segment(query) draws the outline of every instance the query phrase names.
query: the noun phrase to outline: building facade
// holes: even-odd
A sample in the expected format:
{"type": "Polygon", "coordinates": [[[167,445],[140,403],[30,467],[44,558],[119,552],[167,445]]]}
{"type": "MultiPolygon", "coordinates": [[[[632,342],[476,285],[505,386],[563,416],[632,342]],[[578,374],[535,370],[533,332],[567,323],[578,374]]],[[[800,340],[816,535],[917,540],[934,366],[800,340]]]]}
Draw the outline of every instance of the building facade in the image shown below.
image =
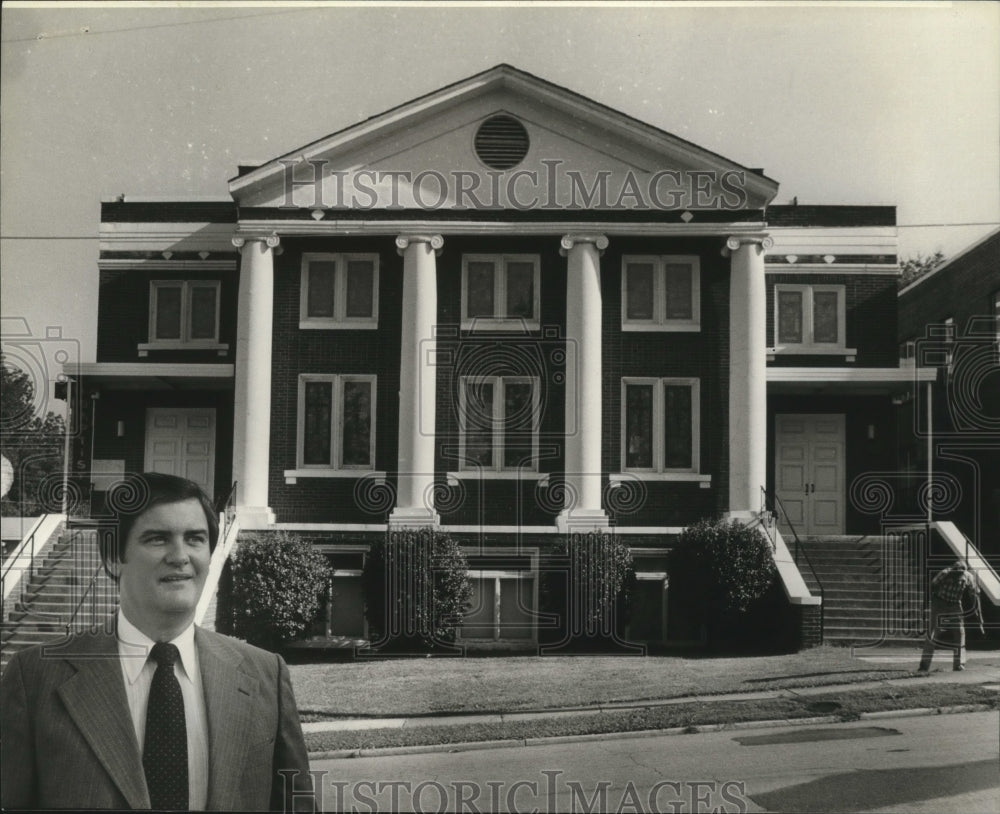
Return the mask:
{"type": "Polygon", "coordinates": [[[672,604],[665,555],[682,528],[707,516],[753,517],[780,502],[780,521],[802,535],[836,535],[877,530],[879,521],[851,491],[860,478],[896,466],[897,409],[927,371],[898,364],[895,213],[892,207],[771,205],[779,185],[768,176],[504,64],[261,164],[239,168],[226,201],[168,201],[127,197],[102,204],[97,363],[80,366],[86,442],[75,453],[99,513],[107,487],[125,472],[152,469],[185,474],[222,502],[233,492],[242,528],[296,530],[327,552],[337,570],[335,635],[364,636],[359,574],[368,545],[393,527],[437,525],[462,541],[470,558],[477,599],[462,636],[483,644],[537,640],[538,560],[561,534],[613,527],[633,548],[639,581],[632,633],[643,642],[688,640],[694,628],[672,604]]]}

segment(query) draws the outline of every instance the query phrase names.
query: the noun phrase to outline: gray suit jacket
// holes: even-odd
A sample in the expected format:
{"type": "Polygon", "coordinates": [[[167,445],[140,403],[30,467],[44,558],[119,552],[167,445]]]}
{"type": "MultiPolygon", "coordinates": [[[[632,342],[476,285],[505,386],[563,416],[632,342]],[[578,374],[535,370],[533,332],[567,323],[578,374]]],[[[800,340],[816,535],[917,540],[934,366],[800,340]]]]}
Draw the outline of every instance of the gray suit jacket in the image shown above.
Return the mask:
{"type": "MultiPolygon", "coordinates": [[[[104,631],[76,635],[60,644],[32,648],[15,654],[5,670],[0,685],[0,773],[2,777],[0,796],[4,808],[126,809],[150,807],[139,747],[128,708],[115,635],[104,631]]],[[[208,809],[238,811],[312,809],[308,795],[293,795],[280,770],[299,770],[297,789],[308,789],[308,760],[286,664],[279,656],[216,633],[196,628],[195,641],[199,656],[208,720],[209,774],[208,809]]]]}

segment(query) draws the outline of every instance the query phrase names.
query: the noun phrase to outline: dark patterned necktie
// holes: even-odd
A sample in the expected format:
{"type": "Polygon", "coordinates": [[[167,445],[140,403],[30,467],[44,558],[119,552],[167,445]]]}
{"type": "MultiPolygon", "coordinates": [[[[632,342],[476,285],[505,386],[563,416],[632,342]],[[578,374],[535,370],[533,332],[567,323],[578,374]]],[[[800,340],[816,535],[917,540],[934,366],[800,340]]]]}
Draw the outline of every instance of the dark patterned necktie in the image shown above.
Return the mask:
{"type": "Polygon", "coordinates": [[[174,644],[159,642],[153,646],[150,656],[158,664],[150,688],[146,719],[143,766],[153,810],[187,810],[189,802],[187,743],[184,704],[180,686],[174,672],[174,665],[179,657],[179,651],[174,644]]]}

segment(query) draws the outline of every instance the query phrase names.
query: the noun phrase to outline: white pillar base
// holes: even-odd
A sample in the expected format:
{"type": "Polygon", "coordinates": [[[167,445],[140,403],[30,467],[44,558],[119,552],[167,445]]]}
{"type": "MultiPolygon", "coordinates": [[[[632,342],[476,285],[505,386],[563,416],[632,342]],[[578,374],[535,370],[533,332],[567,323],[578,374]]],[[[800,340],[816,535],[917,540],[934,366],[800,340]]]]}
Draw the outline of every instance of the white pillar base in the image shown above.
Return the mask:
{"type": "Polygon", "coordinates": [[[431,509],[420,507],[412,507],[404,508],[400,507],[393,510],[388,517],[387,524],[390,531],[405,528],[421,528],[429,526],[435,528],[440,527],[440,515],[431,509]]]}
{"type": "Polygon", "coordinates": [[[559,513],[556,518],[556,526],[560,533],[586,533],[598,529],[605,529],[610,527],[610,522],[606,513],[600,509],[568,509],[559,513]]]}
{"type": "Polygon", "coordinates": [[[236,517],[242,530],[257,529],[264,529],[274,525],[276,522],[276,517],[273,511],[267,506],[236,506],[236,517]]]}

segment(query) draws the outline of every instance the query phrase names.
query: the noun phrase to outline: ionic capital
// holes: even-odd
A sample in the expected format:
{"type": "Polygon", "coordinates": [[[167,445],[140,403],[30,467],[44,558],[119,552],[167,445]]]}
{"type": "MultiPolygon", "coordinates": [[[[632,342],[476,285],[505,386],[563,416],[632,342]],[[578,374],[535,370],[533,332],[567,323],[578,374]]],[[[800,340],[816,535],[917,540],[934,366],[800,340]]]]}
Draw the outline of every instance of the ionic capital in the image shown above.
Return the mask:
{"type": "Polygon", "coordinates": [[[261,242],[268,249],[273,250],[275,254],[281,254],[280,238],[275,232],[268,235],[234,235],[231,239],[232,244],[241,252],[247,242],[261,242]]]}
{"type": "Polygon", "coordinates": [[[427,243],[434,251],[436,256],[440,256],[444,243],[442,235],[398,235],[395,240],[398,254],[403,255],[408,247],[412,244],[427,243]]]}
{"type": "Polygon", "coordinates": [[[602,254],[609,244],[608,238],[604,235],[592,234],[567,234],[562,237],[560,241],[560,255],[567,256],[574,246],[578,244],[593,244],[596,248],[602,254]]]}
{"type": "Polygon", "coordinates": [[[722,256],[728,257],[742,246],[754,246],[759,255],[773,247],[773,239],[768,235],[734,235],[727,238],[725,247],[721,250],[722,256]]]}

